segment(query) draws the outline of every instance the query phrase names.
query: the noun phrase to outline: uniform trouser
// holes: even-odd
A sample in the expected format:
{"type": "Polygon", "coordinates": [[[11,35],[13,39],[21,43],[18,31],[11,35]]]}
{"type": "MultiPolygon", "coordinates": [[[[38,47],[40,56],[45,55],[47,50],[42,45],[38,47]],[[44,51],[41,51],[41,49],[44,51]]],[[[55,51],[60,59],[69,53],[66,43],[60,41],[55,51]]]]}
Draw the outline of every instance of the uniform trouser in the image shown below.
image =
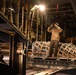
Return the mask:
{"type": "Polygon", "coordinates": [[[50,47],[49,56],[53,57],[52,56],[53,52],[53,48],[55,48],[54,55],[54,57],[57,57],[58,47],[59,41],[55,40],[51,40],[50,47]]]}

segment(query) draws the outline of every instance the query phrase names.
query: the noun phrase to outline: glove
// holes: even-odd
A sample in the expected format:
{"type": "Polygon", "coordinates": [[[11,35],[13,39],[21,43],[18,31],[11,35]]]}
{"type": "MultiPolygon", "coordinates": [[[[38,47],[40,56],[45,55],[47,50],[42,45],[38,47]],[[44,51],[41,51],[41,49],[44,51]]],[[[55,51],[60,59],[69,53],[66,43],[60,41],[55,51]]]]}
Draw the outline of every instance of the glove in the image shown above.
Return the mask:
{"type": "Polygon", "coordinates": [[[54,27],[52,24],[50,26],[51,28],[54,27]]]}

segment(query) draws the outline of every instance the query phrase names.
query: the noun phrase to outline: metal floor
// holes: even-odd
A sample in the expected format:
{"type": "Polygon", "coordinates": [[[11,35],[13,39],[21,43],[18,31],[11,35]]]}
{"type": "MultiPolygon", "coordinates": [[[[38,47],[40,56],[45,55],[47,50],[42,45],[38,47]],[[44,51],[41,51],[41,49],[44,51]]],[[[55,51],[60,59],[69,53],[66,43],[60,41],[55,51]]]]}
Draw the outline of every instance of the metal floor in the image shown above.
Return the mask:
{"type": "Polygon", "coordinates": [[[32,68],[26,69],[26,75],[49,75],[54,73],[60,70],[61,69],[53,68],[48,69],[50,68],[45,69],[45,68],[34,67],[32,68]]]}
{"type": "Polygon", "coordinates": [[[76,59],[72,59],[60,58],[48,58],[44,59],[40,58],[36,58],[30,59],[29,57],[28,62],[28,64],[26,64],[32,67],[30,68],[31,67],[27,68],[26,69],[26,75],[51,75],[56,72],[62,70],[64,70],[76,68],[75,64],[76,66],[76,59]]]}

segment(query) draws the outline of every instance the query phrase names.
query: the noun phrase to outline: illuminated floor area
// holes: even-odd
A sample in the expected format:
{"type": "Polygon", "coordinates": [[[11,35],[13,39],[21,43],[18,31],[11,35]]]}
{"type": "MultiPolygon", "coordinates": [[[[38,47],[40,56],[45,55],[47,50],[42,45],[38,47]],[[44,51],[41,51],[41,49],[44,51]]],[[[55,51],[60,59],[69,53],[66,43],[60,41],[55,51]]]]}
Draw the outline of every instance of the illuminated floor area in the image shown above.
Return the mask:
{"type": "Polygon", "coordinates": [[[33,68],[34,67],[26,69],[26,75],[30,75],[35,74],[39,72],[45,70],[42,68],[37,68],[35,67],[33,68]]]}
{"type": "Polygon", "coordinates": [[[45,68],[34,67],[32,68],[26,69],[26,75],[41,75],[52,74],[54,72],[60,71],[56,68],[48,69],[50,68],[45,69],[45,68]]]}
{"type": "MultiPolygon", "coordinates": [[[[70,68],[72,71],[72,69],[76,70],[75,67],[76,69],[76,61],[75,61],[72,59],[68,59],[64,58],[66,59],[61,58],[55,59],[57,58],[48,58],[44,59],[40,58],[33,58],[28,60],[28,64],[27,65],[32,67],[30,68],[31,67],[27,68],[26,69],[26,75],[51,75],[56,72],[60,72],[61,69],[61,73],[63,70],[63,72],[67,70],[68,72],[70,68]]],[[[75,60],[76,60],[76,59],[75,58],[75,60]]],[[[64,75],[64,74],[63,73],[63,75],[64,75]]],[[[69,75],[69,74],[68,73],[68,75],[69,75]]]]}
{"type": "Polygon", "coordinates": [[[76,68],[68,67],[69,68],[63,67],[53,67],[53,66],[50,68],[43,68],[37,67],[33,67],[26,69],[26,75],[76,75],[75,72],[76,72],[76,68]]]}

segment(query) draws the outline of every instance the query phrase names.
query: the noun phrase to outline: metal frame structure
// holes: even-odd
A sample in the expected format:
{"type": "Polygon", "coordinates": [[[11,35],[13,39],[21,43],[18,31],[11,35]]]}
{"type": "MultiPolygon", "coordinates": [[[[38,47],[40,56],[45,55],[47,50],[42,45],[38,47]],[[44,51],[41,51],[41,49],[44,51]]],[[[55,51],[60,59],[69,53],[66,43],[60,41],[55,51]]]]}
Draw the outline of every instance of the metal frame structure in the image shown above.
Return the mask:
{"type": "Polygon", "coordinates": [[[5,23],[6,24],[2,26],[1,24],[0,27],[1,27],[0,32],[2,33],[1,38],[4,37],[6,37],[2,39],[6,41],[3,41],[5,44],[6,42],[9,43],[9,56],[8,54],[9,58],[9,66],[15,70],[17,74],[20,74],[25,75],[25,65],[26,61],[24,60],[26,60],[26,56],[22,54],[20,55],[21,54],[17,54],[17,47],[18,43],[22,43],[22,48],[20,49],[24,50],[24,45],[25,45],[27,41],[24,34],[20,32],[20,30],[6,18],[2,12],[0,10],[0,19],[2,19],[5,23]],[[6,40],[4,39],[7,38],[6,40]],[[5,34],[7,35],[4,35],[5,34]],[[3,36],[2,37],[2,35],[3,35],[3,36]]]}

